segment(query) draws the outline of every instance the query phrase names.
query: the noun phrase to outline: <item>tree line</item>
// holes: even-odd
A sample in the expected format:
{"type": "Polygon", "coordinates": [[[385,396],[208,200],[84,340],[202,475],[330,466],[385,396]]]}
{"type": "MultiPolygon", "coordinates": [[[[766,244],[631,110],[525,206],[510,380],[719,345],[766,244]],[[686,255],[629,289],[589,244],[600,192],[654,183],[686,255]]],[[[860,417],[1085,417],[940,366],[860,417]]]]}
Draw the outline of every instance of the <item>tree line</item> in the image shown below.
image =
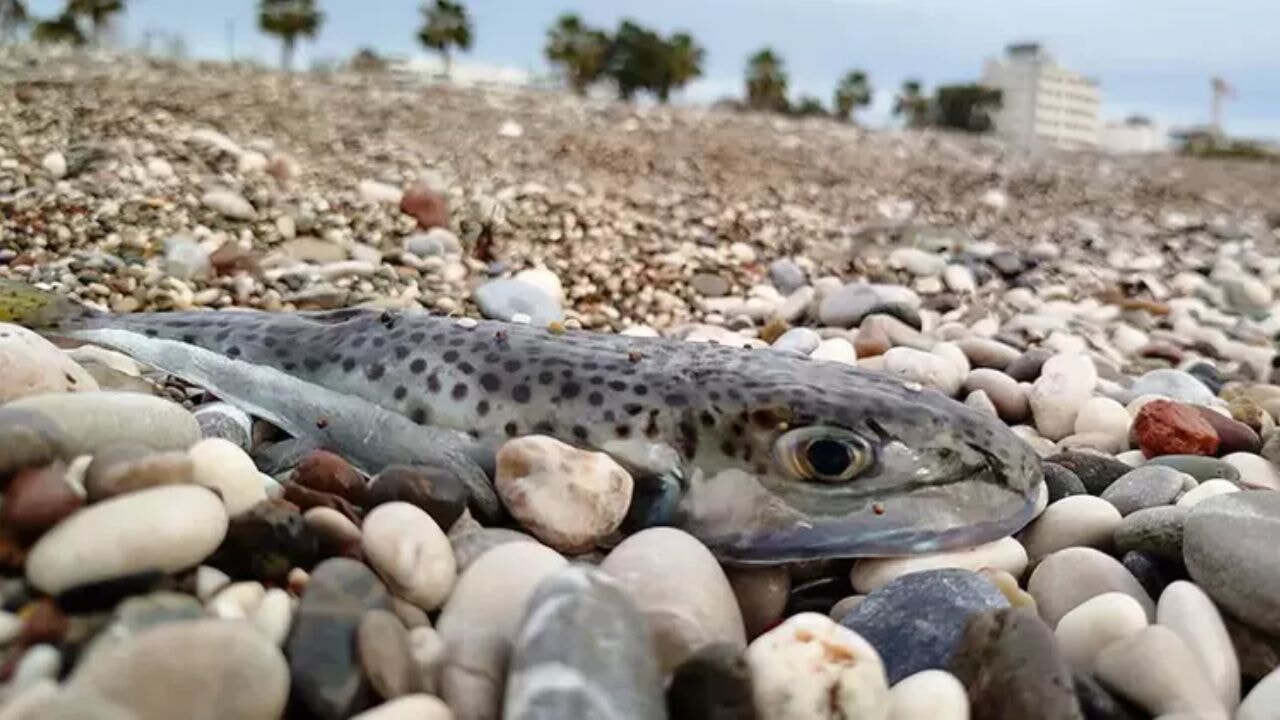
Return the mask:
{"type": "MultiPolygon", "coordinates": [[[[666,35],[628,19],[612,31],[590,26],[574,13],[562,14],[547,31],[544,54],[569,88],[582,96],[598,84],[609,83],[620,99],[630,101],[645,94],[664,104],[675,93],[703,75],[707,52],[690,33],[681,31],[666,35]]],[[[818,97],[802,95],[792,100],[784,58],[767,46],[746,59],[743,100],[735,103],[744,110],[800,116],[826,116],[850,122],[857,111],[870,105],[875,92],[867,72],[851,68],[839,78],[827,105],[818,97]]],[[[892,112],[910,128],[941,127],[981,133],[992,129],[992,114],[1002,106],[1000,92],[977,84],[942,85],[927,95],[919,80],[907,80],[894,97],[892,112]]],[[[0,37],[11,37],[18,27],[30,24],[32,39],[41,42],[63,42],[79,45],[98,40],[113,16],[124,10],[125,0],[67,0],[60,14],[44,18],[30,18],[23,0],[0,0],[0,37]]],[[[415,34],[420,44],[440,55],[448,75],[454,53],[472,48],[474,26],[466,7],[458,0],[428,0],[421,6],[421,22],[415,34]]],[[[281,41],[281,66],[289,70],[298,40],[315,38],[326,18],[315,0],[259,0],[258,28],[281,41]]],[[[387,64],[372,48],[362,48],[349,63],[355,70],[374,71],[387,64]]]]}

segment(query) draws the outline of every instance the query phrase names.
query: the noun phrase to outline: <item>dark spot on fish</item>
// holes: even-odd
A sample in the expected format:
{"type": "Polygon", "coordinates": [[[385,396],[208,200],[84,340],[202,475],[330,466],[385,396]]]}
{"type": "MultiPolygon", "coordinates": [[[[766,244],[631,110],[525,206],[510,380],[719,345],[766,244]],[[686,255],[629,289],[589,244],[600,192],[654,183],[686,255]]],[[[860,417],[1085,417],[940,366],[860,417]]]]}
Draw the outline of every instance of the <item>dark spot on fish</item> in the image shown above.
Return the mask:
{"type": "Polygon", "coordinates": [[[698,431],[697,426],[691,417],[686,415],[678,425],[680,449],[683,456],[687,459],[693,458],[696,454],[698,442],[698,431]]]}
{"type": "Polygon", "coordinates": [[[599,363],[588,361],[581,364],[581,369],[588,371],[593,371],[599,369],[599,363]]]}
{"type": "Polygon", "coordinates": [[[395,326],[396,319],[395,315],[389,310],[384,310],[379,317],[380,322],[385,328],[390,329],[395,326]]]}
{"type": "Polygon", "coordinates": [[[562,385],[561,394],[565,399],[572,399],[577,397],[580,393],[582,387],[577,383],[573,382],[569,382],[562,385]]]}
{"type": "Polygon", "coordinates": [[[408,389],[404,386],[397,386],[394,391],[393,394],[394,399],[398,401],[404,399],[407,395],[408,389]]]}
{"type": "Polygon", "coordinates": [[[604,383],[604,378],[601,376],[592,376],[589,380],[589,384],[596,386],[600,385],[604,383]]]}
{"type": "Polygon", "coordinates": [[[155,337],[158,335],[158,331],[153,328],[147,328],[143,333],[148,337],[155,337]]]}
{"type": "Polygon", "coordinates": [[[425,332],[418,331],[409,335],[409,340],[413,343],[420,343],[424,341],[426,337],[425,332]]]}
{"type": "Polygon", "coordinates": [[[631,427],[626,424],[620,424],[615,427],[615,432],[618,437],[623,438],[629,437],[631,432],[631,427]]]}
{"type": "Polygon", "coordinates": [[[572,429],[572,433],[576,439],[585,442],[589,436],[589,432],[587,428],[581,425],[574,425],[572,429]]]}
{"type": "Polygon", "coordinates": [[[476,407],[477,415],[481,417],[487,416],[490,411],[491,406],[488,400],[480,400],[476,407]]]}
{"type": "Polygon", "coordinates": [[[366,338],[362,335],[358,335],[354,337],[351,343],[352,347],[359,348],[363,346],[366,340],[366,338]]]}
{"type": "Polygon", "coordinates": [[[538,375],[538,382],[543,385],[549,385],[554,379],[554,374],[550,371],[543,370],[538,375]]]}
{"type": "Polygon", "coordinates": [[[484,355],[484,361],[489,364],[493,364],[498,362],[501,358],[501,354],[496,352],[489,352],[484,355]]]}
{"type": "Polygon", "coordinates": [[[386,339],[381,337],[375,337],[372,341],[373,347],[378,348],[383,347],[386,343],[386,339]]]}
{"type": "Polygon", "coordinates": [[[441,383],[435,372],[428,377],[427,383],[429,391],[433,393],[438,393],[441,389],[441,383]]]}
{"type": "Polygon", "coordinates": [[[406,347],[401,345],[395,347],[393,351],[395,357],[399,360],[403,360],[407,358],[411,351],[406,347]]]}
{"type": "Polygon", "coordinates": [[[313,372],[317,371],[323,364],[321,359],[314,357],[308,357],[304,359],[303,363],[307,370],[313,372]]]}
{"type": "Polygon", "coordinates": [[[569,369],[565,369],[561,371],[561,375],[565,380],[570,380],[575,376],[573,371],[570,367],[569,369]]]}
{"type": "Polygon", "coordinates": [[[701,424],[707,427],[711,427],[715,425],[715,417],[710,412],[703,410],[700,415],[701,424]]]}
{"type": "Polygon", "coordinates": [[[294,362],[287,362],[282,365],[282,368],[287,372],[291,372],[295,370],[298,365],[294,362]]]}
{"type": "Polygon", "coordinates": [[[608,387],[612,390],[616,392],[621,392],[626,390],[627,384],[623,381],[617,380],[613,380],[608,383],[608,387]]]}
{"type": "Polygon", "coordinates": [[[462,373],[466,375],[470,375],[474,373],[476,368],[469,362],[464,361],[458,364],[458,368],[462,373]]]}
{"type": "Polygon", "coordinates": [[[450,350],[443,353],[442,358],[444,362],[452,364],[458,360],[460,356],[459,352],[455,350],[450,350]]]}
{"type": "Polygon", "coordinates": [[[451,339],[448,344],[453,347],[459,347],[463,346],[466,342],[466,338],[462,337],[456,337],[451,339]]]}
{"type": "Polygon", "coordinates": [[[241,349],[237,346],[232,346],[226,350],[226,355],[231,358],[235,358],[241,356],[241,349]]]}
{"type": "Polygon", "coordinates": [[[653,439],[657,437],[660,433],[657,423],[658,410],[655,409],[650,411],[645,430],[645,434],[648,438],[653,439]]]}
{"type": "Polygon", "coordinates": [[[428,411],[424,408],[420,407],[413,410],[410,417],[413,422],[419,425],[426,425],[428,418],[428,411]]]}
{"type": "Polygon", "coordinates": [[[722,454],[728,457],[735,457],[737,449],[732,440],[726,438],[721,442],[720,447],[722,454]]]}
{"type": "Polygon", "coordinates": [[[514,422],[509,422],[504,425],[504,430],[505,434],[509,437],[515,437],[518,433],[518,425],[514,422]]]}
{"type": "Polygon", "coordinates": [[[518,384],[512,390],[512,399],[519,403],[526,403],[530,401],[531,397],[531,390],[528,385],[522,384],[518,384]]]}
{"type": "Polygon", "coordinates": [[[680,407],[688,405],[689,402],[687,396],[681,393],[669,393],[664,397],[664,401],[669,405],[673,407],[680,407]]]}
{"type": "Polygon", "coordinates": [[[543,420],[538,422],[533,426],[532,431],[536,434],[550,434],[554,431],[554,426],[552,422],[548,420],[543,420]]]}
{"type": "Polygon", "coordinates": [[[594,391],[588,395],[588,401],[590,405],[598,407],[603,405],[604,399],[603,394],[597,391],[594,391]]]}
{"type": "Polygon", "coordinates": [[[335,352],[326,356],[326,361],[332,363],[339,363],[342,359],[343,356],[339,353],[335,352]]]}
{"type": "Polygon", "coordinates": [[[646,395],[649,391],[647,385],[643,384],[636,384],[633,388],[633,392],[637,395],[642,396],[646,395]]]}
{"type": "Polygon", "coordinates": [[[606,410],[603,415],[604,421],[610,423],[615,422],[616,418],[616,413],[612,410],[606,410]]]}
{"type": "Polygon", "coordinates": [[[410,363],[409,369],[414,374],[420,374],[425,371],[427,364],[425,360],[421,358],[417,358],[410,363]]]}
{"type": "Polygon", "coordinates": [[[459,382],[455,384],[451,392],[451,397],[455,400],[462,400],[467,396],[469,388],[466,383],[459,382]]]}
{"type": "Polygon", "coordinates": [[[629,403],[623,406],[626,413],[632,416],[638,415],[643,411],[643,406],[637,403],[629,403]]]}
{"type": "Polygon", "coordinates": [[[375,363],[366,368],[366,377],[370,380],[379,380],[385,373],[385,367],[379,363],[375,363]]]}
{"type": "Polygon", "coordinates": [[[480,378],[480,383],[483,389],[489,392],[497,391],[501,386],[501,382],[497,375],[490,373],[485,373],[480,378]]]}
{"type": "Polygon", "coordinates": [[[522,366],[521,360],[509,359],[504,362],[503,365],[504,370],[510,373],[518,372],[522,366]]]}
{"type": "Polygon", "coordinates": [[[342,368],[345,372],[349,372],[353,371],[356,365],[356,362],[354,358],[349,357],[344,359],[342,363],[342,368]]]}
{"type": "MultiPolygon", "coordinates": [[[[219,343],[224,342],[229,338],[230,334],[230,330],[223,330],[215,335],[214,340],[219,343]]],[[[147,333],[151,336],[155,336],[155,330],[148,330],[147,333]]]]}
{"type": "Polygon", "coordinates": [[[184,334],[182,337],[182,341],[189,344],[197,344],[197,336],[193,334],[184,334]]]}
{"type": "Polygon", "coordinates": [[[281,359],[288,357],[290,355],[290,351],[288,347],[283,347],[277,348],[273,353],[276,358],[281,359]]]}

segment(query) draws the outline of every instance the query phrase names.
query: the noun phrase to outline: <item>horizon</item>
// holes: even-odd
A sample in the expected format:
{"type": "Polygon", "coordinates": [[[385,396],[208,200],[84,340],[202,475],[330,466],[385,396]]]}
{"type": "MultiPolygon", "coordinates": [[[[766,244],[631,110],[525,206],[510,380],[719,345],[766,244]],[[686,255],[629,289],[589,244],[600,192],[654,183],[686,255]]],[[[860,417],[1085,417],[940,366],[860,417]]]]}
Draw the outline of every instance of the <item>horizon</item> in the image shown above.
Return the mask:
{"type": "MultiPolygon", "coordinates": [[[[1133,114],[1147,116],[1164,129],[1203,125],[1209,121],[1210,78],[1221,75],[1238,91],[1238,98],[1225,104],[1224,127],[1229,135],[1260,139],[1280,140],[1280,104],[1266,100],[1280,98],[1280,53],[1274,49],[1268,28],[1280,27],[1280,5],[1258,0],[1235,0],[1209,17],[1190,0],[1136,0],[1120,8],[1102,0],[1080,0],[1069,7],[1029,7],[1014,0],[973,0],[961,7],[943,0],[648,0],[616,0],[608,4],[543,0],[474,0],[465,3],[474,24],[474,50],[454,56],[459,72],[482,70],[536,76],[552,72],[541,52],[548,26],[563,12],[576,12],[587,22],[610,30],[627,17],[666,33],[687,29],[708,51],[703,76],[675,97],[676,101],[703,103],[742,95],[742,71],[749,53],[768,45],[782,54],[791,78],[790,96],[814,95],[828,105],[838,76],[852,67],[868,71],[875,90],[872,105],[857,116],[865,125],[893,125],[889,110],[903,79],[918,78],[929,88],[953,82],[978,81],[984,61],[1002,54],[1010,43],[1037,42],[1064,67],[1100,81],[1103,123],[1118,122],[1133,114]]],[[[146,32],[167,32],[183,37],[189,58],[227,60],[231,44],[235,57],[277,65],[279,42],[257,30],[256,0],[190,4],[167,0],[130,0],[116,27],[122,47],[139,47],[146,32]]],[[[318,0],[326,19],[315,41],[299,42],[297,68],[319,61],[343,61],[366,45],[385,55],[426,62],[434,55],[417,44],[415,33],[420,21],[420,0],[318,0]]],[[[32,0],[33,15],[48,15],[60,9],[62,0],[32,0]]]]}

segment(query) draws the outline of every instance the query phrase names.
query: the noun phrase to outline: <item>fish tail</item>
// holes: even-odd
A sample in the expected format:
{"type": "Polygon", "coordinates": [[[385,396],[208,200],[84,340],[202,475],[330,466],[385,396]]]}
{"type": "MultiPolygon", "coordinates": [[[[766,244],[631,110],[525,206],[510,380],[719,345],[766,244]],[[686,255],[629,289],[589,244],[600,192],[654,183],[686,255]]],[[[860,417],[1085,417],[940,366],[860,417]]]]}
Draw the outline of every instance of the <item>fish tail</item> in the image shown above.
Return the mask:
{"type": "Polygon", "coordinates": [[[67,321],[95,316],[100,313],[65,296],[14,280],[0,279],[0,322],[13,323],[34,329],[51,328],[67,321]]]}

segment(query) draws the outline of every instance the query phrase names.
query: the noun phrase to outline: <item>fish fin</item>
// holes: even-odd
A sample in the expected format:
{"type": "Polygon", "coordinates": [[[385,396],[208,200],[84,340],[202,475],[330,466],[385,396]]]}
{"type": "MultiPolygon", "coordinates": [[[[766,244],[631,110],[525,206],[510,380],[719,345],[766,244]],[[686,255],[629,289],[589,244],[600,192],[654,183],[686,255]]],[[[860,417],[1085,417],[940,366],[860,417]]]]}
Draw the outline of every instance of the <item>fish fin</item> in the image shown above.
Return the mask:
{"type": "Polygon", "coordinates": [[[67,320],[83,318],[97,313],[91,309],[55,292],[45,290],[14,280],[0,279],[0,322],[13,323],[35,329],[52,327],[67,320]]]}

